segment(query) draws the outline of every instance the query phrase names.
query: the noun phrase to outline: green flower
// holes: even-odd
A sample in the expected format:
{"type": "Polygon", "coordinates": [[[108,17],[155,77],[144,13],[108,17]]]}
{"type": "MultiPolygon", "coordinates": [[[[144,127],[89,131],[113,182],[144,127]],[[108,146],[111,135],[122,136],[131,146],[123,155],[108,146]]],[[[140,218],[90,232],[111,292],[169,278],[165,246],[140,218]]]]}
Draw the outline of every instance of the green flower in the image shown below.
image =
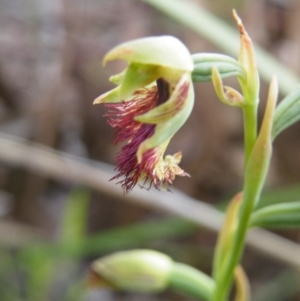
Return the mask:
{"type": "Polygon", "coordinates": [[[115,143],[126,141],[117,157],[117,168],[119,172],[113,179],[123,178],[120,182],[126,193],[130,190],[139,182],[143,181],[151,186],[152,184],[157,188],[161,187],[165,188],[174,181],[175,176],[189,176],[178,165],[181,159],[181,152],[163,157],[171,138],[186,121],[192,110],[194,101],[194,94],[191,74],[194,65],[188,49],[177,39],[170,36],[150,37],[131,41],[120,45],[110,51],[104,58],[104,63],[118,59],[128,61],[128,67],[122,72],[109,79],[118,86],[114,89],[100,96],[95,100],[93,104],[105,103],[109,110],[106,115],[108,122],[116,131],[115,143]]]}

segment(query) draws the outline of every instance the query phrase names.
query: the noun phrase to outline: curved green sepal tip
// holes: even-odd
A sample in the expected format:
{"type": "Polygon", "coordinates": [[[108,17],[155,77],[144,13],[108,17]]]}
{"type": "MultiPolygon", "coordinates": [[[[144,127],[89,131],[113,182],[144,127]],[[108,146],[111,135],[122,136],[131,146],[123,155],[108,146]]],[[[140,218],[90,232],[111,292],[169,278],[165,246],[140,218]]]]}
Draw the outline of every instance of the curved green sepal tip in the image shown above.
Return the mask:
{"type": "Polygon", "coordinates": [[[122,101],[119,96],[120,92],[120,86],[117,87],[101,95],[94,100],[93,104],[108,103],[114,103],[122,101]]]}
{"type": "Polygon", "coordinates": [[[174,37],[170,36],[161,36],[159,37],[149,37],[135,40],[121,44],[110,51],[104,58],[103,63],[118,59],[127,61],[131,63],[135,63],[155,65],[159,65],[159,66],[188,71],[192,71],[194,67],[189,51],[181,41],[174,37]]]}

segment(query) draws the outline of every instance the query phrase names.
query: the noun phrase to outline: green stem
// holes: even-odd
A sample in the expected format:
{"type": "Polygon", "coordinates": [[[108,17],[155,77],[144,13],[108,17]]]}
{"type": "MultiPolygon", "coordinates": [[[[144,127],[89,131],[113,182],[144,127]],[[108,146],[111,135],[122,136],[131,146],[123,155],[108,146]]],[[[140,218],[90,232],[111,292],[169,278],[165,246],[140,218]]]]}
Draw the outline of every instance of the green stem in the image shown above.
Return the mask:
{"type": "Polygon", "coordinates": [[[254,104],[252,105],[248,105],[244,107],[243,106],[244,127],[244,138],[245,158],[245,162],[244,166],[246,167],[246,166],[248,162],[257,137],[257,106],[258,105],[254,104]]]}
{"type": "Polygon", "coordinates": [[[223,266],[224,267],[220,272],[217,278],[216,288],[213,300],[216,301],[221,301],[226,300],[228,294],[232,284],[234,270],[240,259],[244,248],[244,242],[248,227],[248,223],[250,218],[253,207],[253,203],[248,201],[243,200],[243,203],[240,209],[240,219],[239,225],[235,234],[235,235],[231,252],[227,258],[223,266]]]}
{"type": "MultiPolygon", "coordinates": [[[[245,179],[243,200],[239,214],[239,224],[233,238],[233,243],[231,251],[226,258],[224,263],[222,269],[216,279],[216,289],[212,300],[217,301],[222,301],[227,299],[233,280],[234,269],[240,260],[244,247],[245,239],[248,227],[249,220],[259,191],[253,190],[252,193],[245,193],[245,189],[247,189],[247,179],[245,179]]],[[[254,104],[243,107],[244,125],[245,164],[245,170],[257,138],[257,102],[252,102],[248,102],[254,104]]]]}
{"type": "Polygon", "coordinates": [[[211,299],[215,286],[214,280],[207,275],[196,269],[190,266],[184,264],[178,263],[174,263],[173,269],[170,277],[169,282],[171,288],[177,291],[185,294],[192,297],[199,299],[211,300],[211,299]]]}

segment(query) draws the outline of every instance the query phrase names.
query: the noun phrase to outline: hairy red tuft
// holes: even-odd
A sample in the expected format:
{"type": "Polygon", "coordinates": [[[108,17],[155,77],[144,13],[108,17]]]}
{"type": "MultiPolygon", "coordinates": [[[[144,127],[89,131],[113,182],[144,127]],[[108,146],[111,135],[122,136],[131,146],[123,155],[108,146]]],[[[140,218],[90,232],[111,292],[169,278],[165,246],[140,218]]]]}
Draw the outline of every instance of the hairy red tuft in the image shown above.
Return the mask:
{"type": "Polygon", "coordinates": [[[132,100],[119,103],[114,103],[106,104],[109,110],[105,117],[108,117],[108,122],[112,127],[116,129],[114,143],[125,141],[129,142],[123,146],[116,159],[118,174],[111,179],[112,180],[124,177],[124,179],[119,182],[126,193],[134,187],[143,176],[146,182],[148,179],[152,183],[151,175],[157,161],[155,149],[149,150],[143,155],[142,162],[138,165],[136,154],[139,147],[142,142],[153,135],[155,129],[155,125],[149,124],[143,124],[134,120],[134,117],[145,113],[157,106],[158,100],[158,91],[156,86],[149,88],[144,88],[136,91],[132,100]]]}

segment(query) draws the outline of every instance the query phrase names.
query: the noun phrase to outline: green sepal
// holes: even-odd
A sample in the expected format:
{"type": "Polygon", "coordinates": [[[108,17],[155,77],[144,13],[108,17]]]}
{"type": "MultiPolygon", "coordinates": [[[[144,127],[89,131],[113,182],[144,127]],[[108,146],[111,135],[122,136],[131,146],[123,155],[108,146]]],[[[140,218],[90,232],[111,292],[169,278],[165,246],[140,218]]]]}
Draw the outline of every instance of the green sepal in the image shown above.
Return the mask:
{"type": "Polygon", "coordinates": [[[123,100],[119,98],[120,91],[120,86],[117,87],[101,95],[94,100],[93,104],[108,103],[113,103],[120,102],[123,100]]]}
{"type": "Polygon", "coordinates": [[[254,227],[277,228],[287,228],[300,229],[300,200],[295,202],[284,203],[272,205],[260,209],[254,212],[251,216],[249,227],[254,227]]]}
{"type": "Polygon", "coordinates": [[[276,108],[274,117],[272,133],[272,139],[274,140],[277,136],[277,135],[290,126],[300,120],[300,89],[298,89],[289,94],[280,102],[276,108]]]}
{"type": "Polygon", "coordinates": [[[133,94],[133,92],[152,83],[154,81],[161,76],[162,69],[158,66],[152,65],[148,65],[131,63],[126,70],[123,80],[120,86],[119,97],[120,99],[124,99],[129,96],[133,94]]]}
{"type": "Polygon", "coordinates": [[[194,66],[189,52],[185,45],[181,41],[174,37],[170,36],[160,36],[158,37],[148,37],[127,42],[120,45],[111,50],[104,58],[103,63],[117,59],[124,60],[130,63],[153,65],[186,71],[192,71],[194,66]]]}
{"type": "Polygon", "coordinates": [[[217,69],[221,77],[222,78],[226,78],[232,76],[237,76],[241,78],[241,79],[245,79],[246,75],[245,71],[238,61],[228,56],[220,54],[202,53],[192,54],[192,58],[194,63],[194,69],[192,73],[192,80],[195,82],[204,82],[212,80],[212,71],[214,66],[217,69]]]}

